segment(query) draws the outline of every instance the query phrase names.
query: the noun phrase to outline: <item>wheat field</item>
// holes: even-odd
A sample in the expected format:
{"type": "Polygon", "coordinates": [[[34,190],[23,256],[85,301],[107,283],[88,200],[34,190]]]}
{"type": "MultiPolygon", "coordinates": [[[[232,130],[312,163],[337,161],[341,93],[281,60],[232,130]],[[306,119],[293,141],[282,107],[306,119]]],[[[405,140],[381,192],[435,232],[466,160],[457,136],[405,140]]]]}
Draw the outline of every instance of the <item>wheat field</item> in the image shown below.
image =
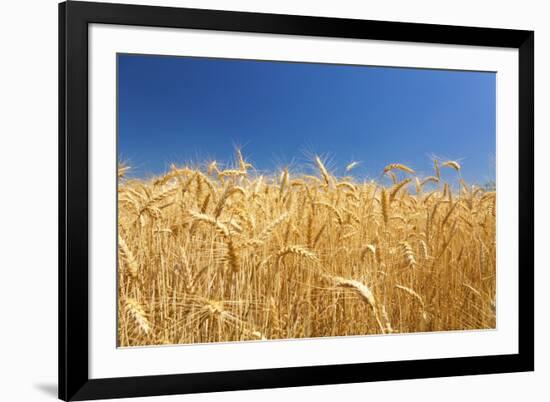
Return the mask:
{"type": "MultiPolygon", "coordinates": [[[[381,168],[379,180],[360,182],[351,177],[335,177],[319,157],[312,158],[316,174],[297,174],[285,169],[271,175],[260,175],[238,150],[232,168],[221,169],[218,163],[212,162],[201,167],[172,167],[165,175],[148,179],[132,179],[127,166],[120,165],[118,175],[118,346],[135,346],[421,332],[496,328],[496,192],[469,185],[461,179],[459,162],[434,160],[433,176],[419,177],[411,167],[396,163],[381,168]],[[442,169],[448,170],[454,179],[448,183],[442,181],[442,169]]],[[[355,167],[355,162],[347,166],[346,173],[355,167]]]]}

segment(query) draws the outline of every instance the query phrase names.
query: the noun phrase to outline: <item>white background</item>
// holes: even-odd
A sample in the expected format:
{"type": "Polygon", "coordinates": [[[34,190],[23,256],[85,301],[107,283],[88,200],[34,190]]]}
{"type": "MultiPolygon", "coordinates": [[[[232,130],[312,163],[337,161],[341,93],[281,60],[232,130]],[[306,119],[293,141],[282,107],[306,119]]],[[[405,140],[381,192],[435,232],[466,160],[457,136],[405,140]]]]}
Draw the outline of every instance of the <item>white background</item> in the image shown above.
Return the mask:
{"type": "MultiPolygon", "coordinates": [[[[0,399],[8,401],[38,401],[55,399],[57,366],[57,55],[57,6],[55,1],[44,0],[2,3],[0,82],[0,169],[2,180],[0,199],[0,257],[0,307],[0,399]]],[[[487,0],[483,2],[466,0],[458,2],[424,1],[306,1],[244,1],[203,0],[199,1],[147,1],[152,4],[357,18],[528,29],[536,30],[536,167],[541,174],[537,175],[537,204],[543,207],[537,211],[537,250],[543,250],[546,242],[543,229],[548,220],[548,210],[544,208],[544,200],[549,194],[542,164],[548,151],[550,124],[547,110],[550,105],[549,83],[550,59],[548,52],[550,44],[550,28],[547,24],[543,1],[510,2],[487,0]]],[[[537,334],[536,373],[498,375],[271,390],[265,390],[157,398],[153,400],[180,401],[272,401],[305,399],[332,400],[336,398],[437,401],[443,398],[450,401],[479,400],[483,398],[494,400],[545,400],[548,394],[544,379],[550,376],[550,359],[547,338],[550,328],[546,287],[550,277],[544,255],[539,251],[536,256],[537,334]]]]}

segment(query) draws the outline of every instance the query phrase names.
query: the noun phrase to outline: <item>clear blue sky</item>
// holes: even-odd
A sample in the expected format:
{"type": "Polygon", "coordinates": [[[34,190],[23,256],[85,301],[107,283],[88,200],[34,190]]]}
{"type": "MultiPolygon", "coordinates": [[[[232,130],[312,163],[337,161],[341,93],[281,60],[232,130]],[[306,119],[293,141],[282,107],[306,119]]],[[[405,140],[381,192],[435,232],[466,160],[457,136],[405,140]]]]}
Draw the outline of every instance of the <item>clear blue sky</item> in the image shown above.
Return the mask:
{"type": "Polygon", "coordinates": [[[470,72],[239,60],[156,56],[118,55],[118,119],[119,128],[118,149],[119,157],[134,166],[134,175],[141,176],[163,173],[173,161],[178,164],[216,159],[220,162],[232,162],[235,146],[241,147],[245,156],[258,169],[268,172],[287,165],[296,171],[306,169],[310,164],[309,155],[320,154],[327,158],[329,167],[338,175],[345,175],[344,167],[353,160],[362,162],[353,172],[358,179],[376,178],[387,163],[405,163],[424,175],[432,175],[431,155],[460,161],[463,167],[463,176],[468,182],[481,184],[495,178],[496,104],[496,74],[488,72],[470,72]]]}

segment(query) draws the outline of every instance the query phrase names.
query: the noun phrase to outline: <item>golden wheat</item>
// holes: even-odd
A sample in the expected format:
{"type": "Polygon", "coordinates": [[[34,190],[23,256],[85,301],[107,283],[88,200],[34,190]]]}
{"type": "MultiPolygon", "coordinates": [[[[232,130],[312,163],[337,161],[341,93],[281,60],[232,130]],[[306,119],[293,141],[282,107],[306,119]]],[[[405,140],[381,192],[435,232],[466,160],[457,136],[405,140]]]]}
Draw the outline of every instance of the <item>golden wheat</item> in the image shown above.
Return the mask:
{"type": "MultiPolygon", "coordinates": [[[[119,276],[118,345],[125,346],[217,342],[494,328],[496,321],[496,192],[467,185],[460,176],[461,165],[456,161],[434,162],[434,176],[418,177],[410,167],[396,163],[386,166],[382,172],[392,178],[392,186],[331,174],[319,156],[314,158],[315,174],[295,174],[284,168],[274,175],[256,175],[254,167],[238,150],[233,167],[213,161],[205,164],[205,169],[172,166],[166,174],[148,179],[133,179],[129,168],[123,164],[118,170],[118,240],[119,276]],[[457,171],[456,181],[445,183],[440,173],[440,165],[457,171]]],[[[358,163],[351,162],[344,170],[351,171],[358,163]]]]}

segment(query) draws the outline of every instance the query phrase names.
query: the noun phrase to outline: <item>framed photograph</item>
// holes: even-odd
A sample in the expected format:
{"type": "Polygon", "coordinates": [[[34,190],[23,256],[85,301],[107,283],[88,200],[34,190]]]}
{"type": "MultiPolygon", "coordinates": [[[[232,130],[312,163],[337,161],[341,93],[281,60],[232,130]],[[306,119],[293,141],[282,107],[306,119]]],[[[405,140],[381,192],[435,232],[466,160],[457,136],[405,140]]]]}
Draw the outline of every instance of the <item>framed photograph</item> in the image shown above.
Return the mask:
{"type": "Polygon", "coordinates": [[[526,371],[534,370],[534,243],[533,239],[534,33],[527,31],[68,1],[59,5],[59,397],[65,401],[526,371]]]}

